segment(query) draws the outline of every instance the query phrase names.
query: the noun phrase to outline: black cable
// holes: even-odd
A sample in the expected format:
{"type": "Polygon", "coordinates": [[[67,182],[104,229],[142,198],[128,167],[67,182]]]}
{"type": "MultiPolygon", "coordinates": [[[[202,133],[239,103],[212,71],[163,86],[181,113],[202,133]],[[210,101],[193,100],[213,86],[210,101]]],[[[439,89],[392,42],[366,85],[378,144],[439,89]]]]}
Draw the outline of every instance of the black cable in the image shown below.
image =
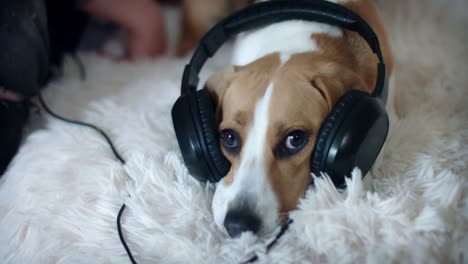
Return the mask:
{"type": "Polygon", "coordinates": [[[41,105],[47,113],[59,120],[91,128],[95,130],[103,136],[108,143],[112,151],[115,156],[123,165],[125,164],[125,160],[121,157],[115,148],[109,137],[108,137],[104,131],[97,127],[91,124],[79,121],[68,119],[60,116],[51,111],[47,106],[44,101],[40,92],[39,91],[38,96],[41,105]]]}
{"type": "Polygon", "coordinates": [[[119,211],[117,218],[117,225],[119,237],[123,245],[132,264],[137,264],[137,263],[133,257],[133,256],[130,249],[126,243],[122,232],[120,220],[123,213],[126,207],[126,204],[124,203],[119,211]]]}
{"type": "MultiPolygon", "coordinates": [[[[272,241],[268,244],[266,248],[268,253],[271,248],[276,244],[278,240],[282,237],[289,227],[290,224],[293,223],[293,220],[289,218],[288,219],[287,223],[281,226],[281,230],[280,231],[276,236],[273,241],[272,241]]],[[[241,263],[241,264],[252,263],[258,260],[258,256],[256,253],[254,256],[247,260],[241,263]]]]}
{"type": "MultiPolygon", "coordinates": [[[[108,137],[104,131],[94,125],[79,121],[68,119],[60,116],[51,111],[49,107],[45,103],[40,92],[38,94],[39,101],[41,105],[48,114],[59,120],[70,123],[88,127],[95,130],[101,134],[105,138],[109,145],[113,153],[118,160],[124,165],[125,161],[119,154],[115,148],[109,137],[108,137]]],[[[130,260],[134,264],[138,263],[134,259],[130,249],[127,244],[122,233],[121,222],[120,224],[121,217],[126,207],[125,202],[119,211],[117,218],[117,227],[120,240],[130,260]]]]}
{"type": "MultiPolygon", "coordinates": [[[[62,117],[54,113],[50,109],[45,103],[40,92],[38,94],[39,102],[46,112],[55,118],[62,121],[70,123],[88,127],[95,130],[101,134],[105,138],[109,145],[113,153],[118,160],[124,165],[125,161],[119,154],[115,148],[112,142],[105,132],[99,128],[91,124],[80,121],[73,120],[62,117]]],[[[121,218],[126,206],[125,202],[120,209],[116,220],[117,224],[118,234],[121,242],[132,264],[137,264],[131,252],[131,251],[124,238],[121,226],[121,218]]],[[[280,232],[276,236],[274,240],[268,244],[266,248],[268,252],[277,242],[284,234],[293,220],[288,218],[287,224],[282,225],[280,232]]],[[[258,260],[258,255],[256,254],[248,260],[241,264],[252,263],[258,260]]]]}

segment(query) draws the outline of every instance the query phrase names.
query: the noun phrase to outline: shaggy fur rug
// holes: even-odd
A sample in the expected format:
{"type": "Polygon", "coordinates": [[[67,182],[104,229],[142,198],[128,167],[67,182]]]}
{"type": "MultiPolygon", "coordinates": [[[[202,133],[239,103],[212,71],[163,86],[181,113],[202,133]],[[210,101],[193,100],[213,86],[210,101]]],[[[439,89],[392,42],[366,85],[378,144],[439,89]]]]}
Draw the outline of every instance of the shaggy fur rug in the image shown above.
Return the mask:
{"type": "MultiPolygon", "coordinates": [[[[346,192],[340,193],[325,179],[317,179],[317,188],[309,190],[298,209],[289,215],[295,222],[268,254],[265,247],[273,237],[257,237],[247,232],[237,239],[226,238],[215,226],[211,210],[211,202],[214,186],[202,184],[191,178],[181,158],[172,127],[170,109],[178,95],[181,75],[186,59],[163,58],[151,62],[135,64],[115,63],[89,55],[83,57],[87,75],[85,80],[81,80],[76,64],[70,61],[66,63],[63,77],[50,85],[45,91],[45,98],[51,108],[62,115],[96,124],[108,133],[127,162],[124,167],[117,161],[102,137],[90,129],[62,122],[45,115],[36,117],[19,153],[0,182],[0,263],[130,263],[117,234],[116,217],[122,203],[128,204],[122,219],[123,232],[138,263],[239,263],[256,252],[261,263],[468,263],[468,172],[468,109],[465,101],[468,96],[468,18],[464,13],[468,8],[466,0],[397,0],[380,2],[389,29],[396,59],[396,79],[399,106],[403,115],[393,128],[382,156],[383,160],[374,170],[369,189],[364,188],[359,172],[355,172],[346,192]]],[[[230,48],[226,48],[205,68],[204,77],[226,64],[230,48]]]]}

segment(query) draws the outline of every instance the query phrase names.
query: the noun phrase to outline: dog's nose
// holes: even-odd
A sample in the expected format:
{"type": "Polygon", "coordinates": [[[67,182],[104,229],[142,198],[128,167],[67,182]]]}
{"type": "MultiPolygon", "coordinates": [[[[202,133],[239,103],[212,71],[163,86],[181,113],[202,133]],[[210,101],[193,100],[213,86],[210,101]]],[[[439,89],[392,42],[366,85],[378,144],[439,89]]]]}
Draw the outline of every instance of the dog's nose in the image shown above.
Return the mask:
{"type": "Polygon", "coordinates": [[[228,233],[231,237],[235,237],[239,236],[242,232],[249,231],[256,233],[258,232],[261,223],[259,218],[254,213],[247,209],[243,208],[244,209],[236,209],[228,211],[224,220],[224,225],[228,233]]]}

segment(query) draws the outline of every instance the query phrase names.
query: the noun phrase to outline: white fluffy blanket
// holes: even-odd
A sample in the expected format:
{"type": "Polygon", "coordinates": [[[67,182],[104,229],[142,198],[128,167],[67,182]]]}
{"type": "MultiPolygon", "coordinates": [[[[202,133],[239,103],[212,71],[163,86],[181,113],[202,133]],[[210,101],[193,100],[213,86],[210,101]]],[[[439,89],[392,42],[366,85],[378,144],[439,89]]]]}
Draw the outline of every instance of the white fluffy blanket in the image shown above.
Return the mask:
{"type": "MultiPolygon", "coordinates": [[[[141,64],[114,63],[92,56],[83,56],[87,72],[86,81],[80,80],[76,64],[67,62],[64,77],[48,86],[45,97],[51,108],[62,115],[96,124],[108,132],[127,162],[124,167],[115,159],[105,141],[93,130],[61,122],[48,116],[36,117],[19,153],[0,182],[0,263],[130,263],[117,235],[116,217],[122,202],[128,204],[122,220],[125,237],[138,263],[238,263],[257,251],[261,263],[468,263],[468,185],[467,176],[468,110],[466,104],[468,93],[468,19],[464,13],[468,8],[466,0],[397,0],[381,2],[396,57],[396,84],[399,88],[398,99],[404,117],[395,124],[383,154],[383,161],[377,168],[369,190],[362,187],[360,176],[356,173],[348,191],[339,194],[327,180],[318,180],[316,191],[310,191],[297,210],[291,213],[294,224],[267,255],[264,248],[271,238],[244,234],[238,239],[231,239],[223,235],[214,225],[210,206],[214,187],[195,182],[187,172],[180,155],[172,128],[170,109],[179,92],[180,77],[186,59],[180,60],[169,57],[141,64]]],[[[207,68],[204,76],[226,64],[229,50],[225,49],[207,68]]]]}

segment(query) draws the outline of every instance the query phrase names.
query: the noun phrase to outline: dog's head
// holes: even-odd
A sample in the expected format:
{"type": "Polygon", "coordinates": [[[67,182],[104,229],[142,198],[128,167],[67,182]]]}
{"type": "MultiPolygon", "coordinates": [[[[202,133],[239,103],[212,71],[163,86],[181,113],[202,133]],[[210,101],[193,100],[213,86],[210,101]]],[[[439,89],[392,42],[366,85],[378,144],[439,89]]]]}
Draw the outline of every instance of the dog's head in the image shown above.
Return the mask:
{"type": "Polygon", "coordinates": [[[217,104],[216,116],[219,123],[220,141],[222,152],[232,164],[229,173],[218,183],[212,205],[215,221],[219,227],[233,237],[245,231],[262,234],[270,232],[286,219],[287,212],[296,208],[298,201],[304,194],[312,178],[310,174],[310,161],[317,135],[322,123],[330,112],[336,102],[348,89],[363,84],[356,74],[344,67],[316,53],[304,53],[291,56],[286,59],[278,53],[273,53],[242,67],[233,66],[224,71],[214,74],[207,82],[205,87],[214,97],[217,104]]]}

